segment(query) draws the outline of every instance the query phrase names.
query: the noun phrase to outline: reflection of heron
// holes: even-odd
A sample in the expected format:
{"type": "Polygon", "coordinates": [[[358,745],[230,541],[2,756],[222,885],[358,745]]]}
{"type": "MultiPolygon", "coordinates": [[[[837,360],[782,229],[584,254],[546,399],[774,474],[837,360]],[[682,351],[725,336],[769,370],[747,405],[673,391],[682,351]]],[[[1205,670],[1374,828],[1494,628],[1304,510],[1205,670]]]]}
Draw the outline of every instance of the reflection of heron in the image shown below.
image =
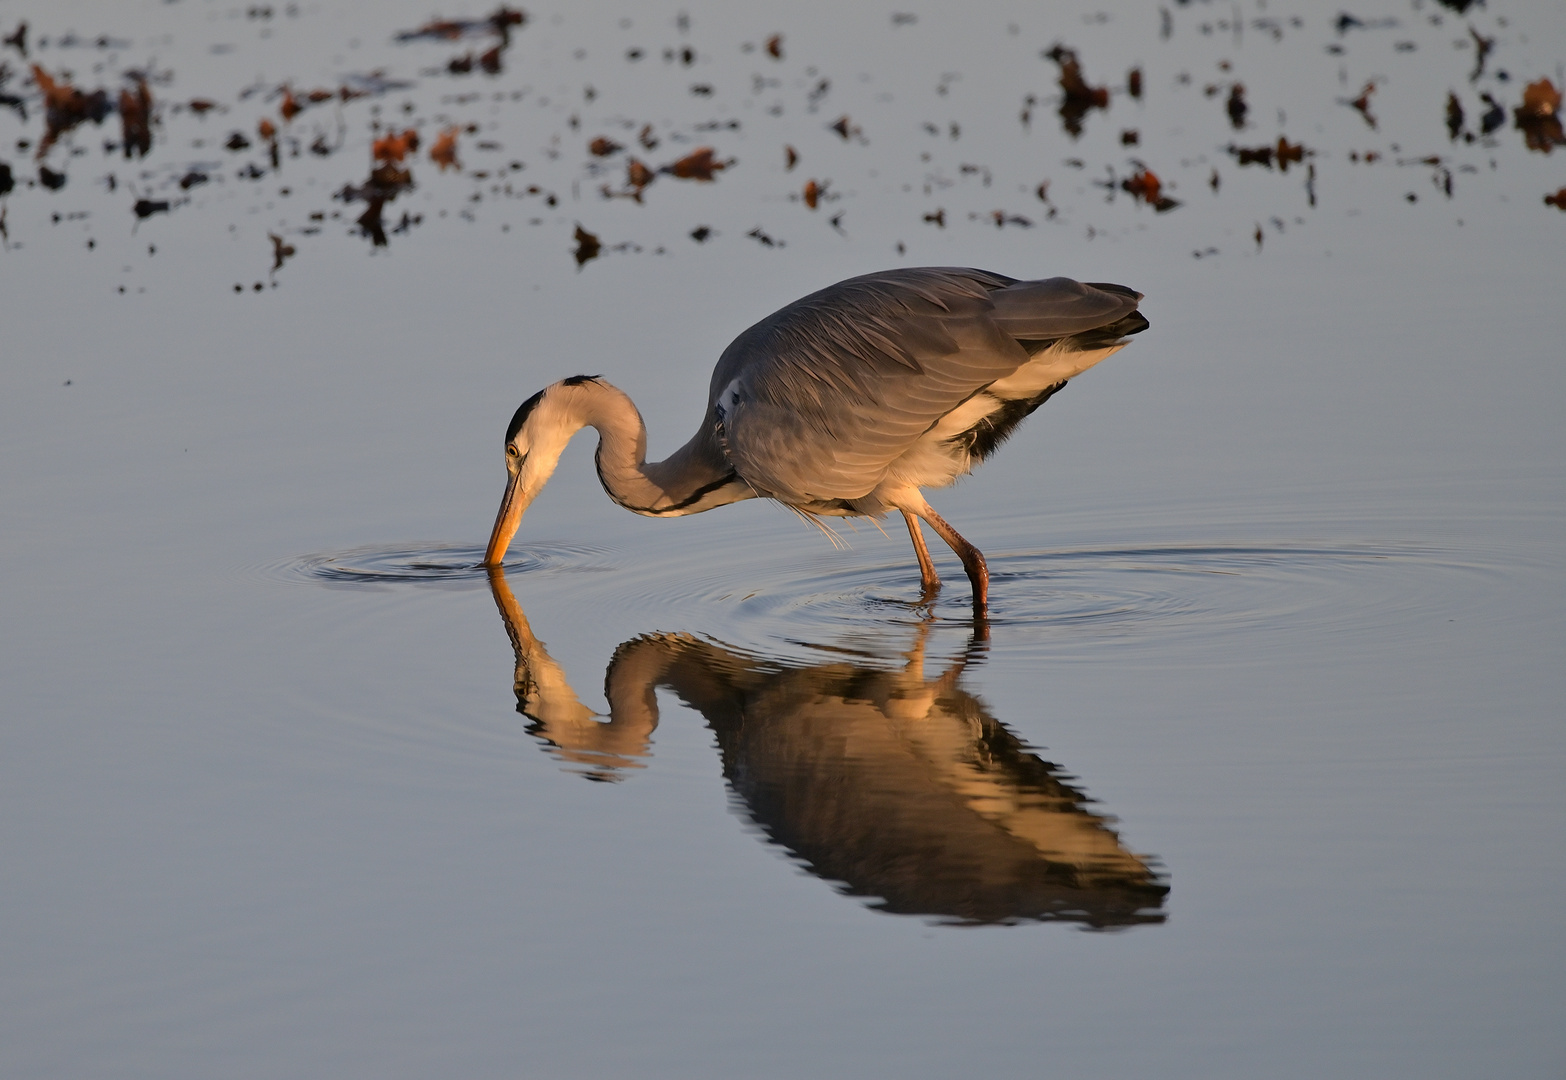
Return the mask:
{"type": "Polygon", "coordinates": [[[592,779],[613,779],[646,756],[659,718],[655,690],[667,687],[704,716],[716,735],[727,780],[746,814],[773,840],[846,894],[878,898],[877,909],[962,922],[1072,921],[1099,928],[1160,921],[1166,886],[1147,861],[1125,849],[1106,818],[1088,810],[1089,800],[1057,766],[1041,760],[960,687],[964,659],[933,679],[923,673],[924,629],[899,670],[856,663],[847,655],[832,663],[802,667],[748,655],[688,635],[664,634],[632,638],[617,649],[606,673],[607,722],[582,704],[531,630],[500,570],[490,580],[515,651],[517,708],[535,722],[529,729],[592,779]]]}
{"type": "Polygon", "coordinates": [[[756,496],[770,497],[807,516],[876,516],[898,509],[909,528],[927,595],[940,584],[918,525],[921,518],[958,554],[972,584],[975,615],[986,611],[988,575],[983,555],[927,504],[920,488],[947,486],[989,455],[1024,418],[1075,376],[1124,346],[1126,337],[1149,326],[1136,307],[1142,295],[1117,284],[1083,284],[1063,278],[1024,282],[976,270],[923,268],[888,271],[848,280],[797,301],[742,333],[721,356],[711,380],[706,414],[696,435],[664,462],[646,463],[646,428],[630,398],[597,376],[576,376],[553,384],[520,405],[505,436],[509,481],[485,555],[485,565],[498,566],[527,506],[548,480],[572,434],[589,425],[599,431],[598,474],[610,498],[633,512],[651,516],[683,516],[756,496]]]}

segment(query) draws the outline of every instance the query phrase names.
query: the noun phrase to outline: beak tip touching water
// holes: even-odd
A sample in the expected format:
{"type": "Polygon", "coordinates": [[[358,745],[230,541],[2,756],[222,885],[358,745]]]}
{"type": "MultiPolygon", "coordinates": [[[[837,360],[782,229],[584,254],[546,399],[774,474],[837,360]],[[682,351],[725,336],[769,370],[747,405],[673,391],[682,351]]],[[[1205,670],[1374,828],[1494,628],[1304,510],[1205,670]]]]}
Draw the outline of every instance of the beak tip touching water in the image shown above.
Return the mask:
{"type": "Polygon", "coordinates": [[[528,500],[522,496],[520,475],[515,475],[509,479],[481,565],[490,568],[502,567],[503,558],[516,531],[528,500]]]}

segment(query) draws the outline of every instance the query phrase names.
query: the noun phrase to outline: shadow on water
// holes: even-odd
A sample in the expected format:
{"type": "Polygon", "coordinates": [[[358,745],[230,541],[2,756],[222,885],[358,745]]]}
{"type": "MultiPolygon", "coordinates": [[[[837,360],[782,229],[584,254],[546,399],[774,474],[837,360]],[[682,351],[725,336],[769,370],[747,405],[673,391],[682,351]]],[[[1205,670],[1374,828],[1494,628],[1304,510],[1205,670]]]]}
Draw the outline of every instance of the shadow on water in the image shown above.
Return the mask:
{"type": "Polygon", "coordinates": [[[920,625],[899,666],[888,667],[882,657],[817,645],[835,660],[811,666],[747,653],[687,634],[658,633],[635,636],[615,649],[604,678],[610,714],[603,718],[582,703],[534,633],[501,572],[489,579],[515,653],[514,687],[519,711],[534,721],[529,728],[552,752],[594,781],[616,780],[644,764],[659,717],[656,690],[666,687],[703,715],[717,738],[724,774],[740,812],[814,874],[848,895],[873,898],[872,909],[968,925],[1058,920],[1097,929],[1162,922],[1167,885],[1150,859],[1132,853],[1061,767],[1038,757],[961,686],[965,669],[983,655],[979,638],[939,675],[926,674],[924,653],[929,623],[920,625]]]}

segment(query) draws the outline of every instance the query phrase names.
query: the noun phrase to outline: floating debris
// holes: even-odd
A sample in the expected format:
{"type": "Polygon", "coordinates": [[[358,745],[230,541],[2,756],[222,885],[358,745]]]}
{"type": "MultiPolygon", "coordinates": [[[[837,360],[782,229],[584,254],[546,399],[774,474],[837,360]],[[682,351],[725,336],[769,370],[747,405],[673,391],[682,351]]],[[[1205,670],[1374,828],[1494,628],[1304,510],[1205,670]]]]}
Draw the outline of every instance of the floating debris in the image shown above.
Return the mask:
{"type": "Polygon", "coordinates": [[[1080,62],[1074,50],[1057,43],[1041,55],[1057,63],[1060,69],[1059,84],[1064,96],[1058,112],[1064,129],[1074,140],[1082,133],[1082,121],[1090,109],[1107,109],[1109,102],[1108,88],[1089,86],[1082,74],[1080,62]]]}
{"type": "Polygon", "coordinates": [[[1245,89],[1242,83],[1236,82],[1230,87],[1230,92],[1226,105],[1226,111],[1234,130],[1242,130],[1245,126],[1245,120],[1249,107],[1245,99],[1245,89]]]}
{"type": "Polygon", "coordinates": [[[1136,172],[1121,182],[1120,188],[1130,194],[1136,200],[1153,207],[1155,212],[1162,213],[1169,211],[1179,206],[1180,202],[1162,193],[1162,183],[1157,175],[1145,167],[1140,167],[1136,172]]]}
{"type": "Polygon", "coordinates": [[[31,70],[44,99],[46,131],[37,148],[34,160],[41,160],[58,139],[69,130],[88,120],[100,124],[113,109],[106,91],[100,88],[89,95],[52,77],[39,64],[33,64],[31,70]]]}
{"type": "Polygon", "coordinates": [[[1464,130],[1465,116],[1460,101],[1454,92],[1449,92],[1445,109],[1445,121],[1450,141],[1456,141],[1464,130]]]}
{"type": "Polygon", "coordinates": [[[270,270],[274,273],[281,269],[285,261],[296,253],[295,247],[285,241],[283,237],[269,232],[268,237],[273,247],[273,264],[270,270]]]}
{"type": "Polygon", "coordinates": [[[1227,147],[1227,152],[1234,156],[1238,164],[1242,166],[1260,164],[1270,168],[1276,167],[1286,173],[1289,163],[1301,163],[1310,151],[1302,144],[1290,144],[1285,136],[1280,136],[1276,144],[1252,148],[1239,147],[1232,144],[1227,147]]]}
{"type": "Polygon", "coordinates": [[[734,165],[734,159],[720,161],[716,159],[714,147],[701,147],[686,156],[663,167],[658,171],[672,175],[680,179],[692,179],[709,183],[715,179],[716,173],[734,165]]]}
{"type": "Polygon", "coordinates": [[[577,223],[574,233],[574,238],[576,245],[573,255],[579,268],[589,261],[599,256],[601,249],[601,244],[597,235],[588,232],[577,223]]]}
{"type": "Polygon", "coordinates": [[[461,169],[457,156],[457,140],[461,130],[459,126],[453,125],[444,129],[431,146],[429,157],[443,172],[450,168],[461,169]]]}
{"type": "Polygon", "coordinates": [[[1556,145],[1566,145],[1566,135],[1559,115],[1563,95],[1548,78],[1542,78],[1525,87],[1522,103],[1514,112],[1516,127],[1524,132],[1525,145],[1531,150],[1548,154],[1556,145]]]}
{"type": "Polygon", "coordinates": [[[153,106],[152,96],[145,78],[137,74],[132,88],[122,89],[119,96],[119,109],[122,127],[122,137],[121,144],[124,157],[129,158],[135,154],[144,158],[152,149],[152,134],[151,130],[153,106]]]}
{"type": "Polygon", "coordinates": [[[1345,100],[1341,102],[1350,106],[1360,113],[1372,130],[1377,129],[1377,121],[1370,111],[1370,100],[1377,87],[1377,83],[1373,80],[1366,83],[1358,97],[1351,100],[1345,100]]]}

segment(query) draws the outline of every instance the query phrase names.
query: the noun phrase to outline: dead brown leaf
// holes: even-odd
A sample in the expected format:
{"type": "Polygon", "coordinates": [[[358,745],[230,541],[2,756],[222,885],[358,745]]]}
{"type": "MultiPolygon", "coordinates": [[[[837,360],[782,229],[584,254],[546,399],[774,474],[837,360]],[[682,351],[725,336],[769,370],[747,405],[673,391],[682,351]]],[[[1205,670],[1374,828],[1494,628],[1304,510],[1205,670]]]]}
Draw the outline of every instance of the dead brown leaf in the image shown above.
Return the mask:
{"type": "Polygon", "coordinates": [[[592,259],[598,257],[601,251],[601,243],[598,236],[587,232],[578,223],[575,228],[574,237],[576,245],[573,254],[579,268],[592,259]]]}
{"type": "Polygon", "coordinates": [[[400,133],[390,133],[374,141],[372,145],[372,158],[377,161],[391,163],[402,162],[408,154],[417,151],[419,143],[418,133],[412,129],[406,129],[400,133]]]}
{"type": "Polygon", "coordinates": [[[733,165],[735,160],[720,161],[715,158],[715,150],[711,147],[701,147],[685,157],[663,167],[660,171],[671,174],[677,178],[710,182],[715,179],[715,174],[733,165]]]}
{"type": "Polygon", "coordinates": [[[152,119],[153,105],[152,96],[145,79],[139,75],[135,77],[135,89],[122,89],[119,96],[119,109],[122,127],[122,148],[124,157],[129,158],[135,154],[144,157],[150,152],[152,144],[152,119]]]}
{"type": "Polygon", "coordinates": [[[457,156],[457,140],[461,127],[453,125],[443,130],[432,145],[430,151],[430,159],[437,164],[442,172],[449,168],[461,169],[457,156]]]}
{"type": "Polygon", "coordinates": [[[1144,167],[1122,181],[1120,187],[1131,195],[1137,200],[1154,207],[1155,211],[1163,213],[1180,205],[1178,201],[1162,194],[1162,183],[1155,173],[1144,167]]]}
{"type": "Polygon", "coordinates": [[[43,94],[45,110],[45,134],[40,140],[34,160],[41,160],[61,135],[88,119],[99,124],[112,109],[107,92],[101,88],[88,95],[61,80],[53,79],[39,64],[32,64],[32,70],[35,82],[43,94]]]}

